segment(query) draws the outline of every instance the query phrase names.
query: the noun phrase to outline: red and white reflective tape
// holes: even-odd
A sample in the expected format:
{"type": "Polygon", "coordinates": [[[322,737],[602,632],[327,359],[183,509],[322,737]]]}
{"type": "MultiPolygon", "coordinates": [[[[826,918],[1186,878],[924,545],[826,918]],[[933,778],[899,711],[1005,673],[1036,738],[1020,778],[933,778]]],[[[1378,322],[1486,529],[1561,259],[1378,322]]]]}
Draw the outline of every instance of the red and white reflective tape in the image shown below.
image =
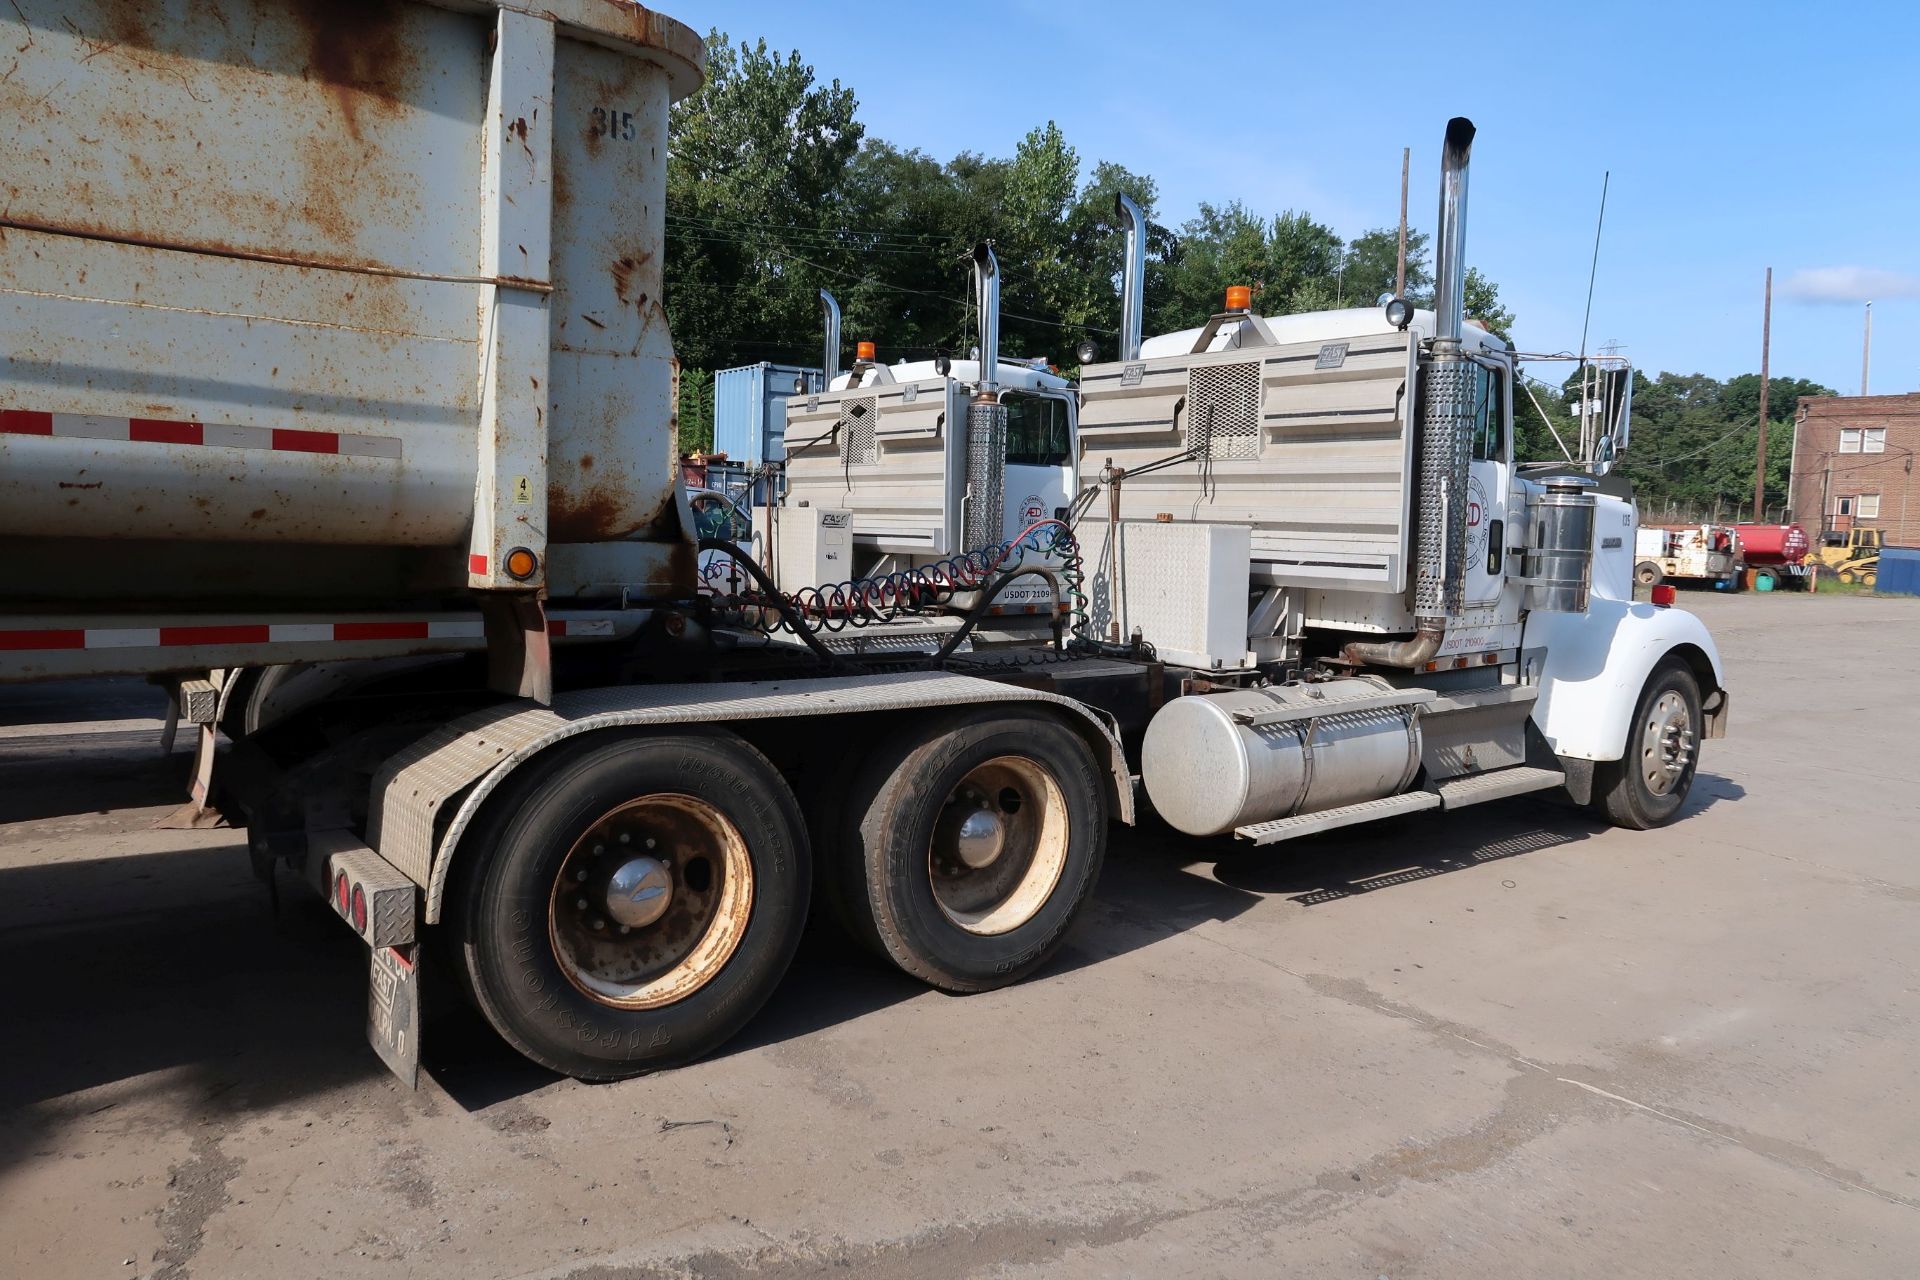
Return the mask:
{"type": "MultiPolygon", "coordinates": [[[[426,620],[368,620],[336,622],[194,624],[124,627],[0,629],[0,651],[96,650],[291,644],[326,644],[391,641],[484,640],[484,624],[477,618],[426,620]]],[[[614,620],[606,617],[549,619],[547,632],[554,638],[610,638],[617,634],[614,620]]]]}
{"type": "Polygon", "coordinates": [[[483,623],[477,619],[450,620],[366,621],[323,623],[252,623],[164,625],[146,627],[48,628],[17,630],[0,629],[0,650],[88,650],[372,641],[481,639],[484,635],[483,623]]]}
{"type": "Polygon", "coordinates": [[[402,458],[402,441],[396,437],[249,426],[208,425],[193,421],[113,417],[0,409],[0,434],[233,448],[394,459],[402,458]]]}

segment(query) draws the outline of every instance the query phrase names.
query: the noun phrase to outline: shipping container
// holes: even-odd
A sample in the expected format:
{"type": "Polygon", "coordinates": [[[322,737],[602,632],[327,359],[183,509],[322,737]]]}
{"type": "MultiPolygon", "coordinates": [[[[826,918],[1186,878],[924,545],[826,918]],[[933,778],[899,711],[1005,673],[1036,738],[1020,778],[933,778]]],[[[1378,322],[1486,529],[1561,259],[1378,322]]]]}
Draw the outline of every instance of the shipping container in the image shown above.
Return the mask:
{"type": "Polygon", "coordinates": [[[1920,596],[1920,547],[1884,546],[1881,551],[1877,580],[1873,587],[1879,594],[1900,594],[1920,596]]]}
{"type": "Polygon", "coordinates": [[[785,460],[784,435],[787,401],[792,395],[818,393],[821,388],[821,370],[764,362],[716,372],[714,382],[714,449],[732,461],[752,466],[785,460]]]}

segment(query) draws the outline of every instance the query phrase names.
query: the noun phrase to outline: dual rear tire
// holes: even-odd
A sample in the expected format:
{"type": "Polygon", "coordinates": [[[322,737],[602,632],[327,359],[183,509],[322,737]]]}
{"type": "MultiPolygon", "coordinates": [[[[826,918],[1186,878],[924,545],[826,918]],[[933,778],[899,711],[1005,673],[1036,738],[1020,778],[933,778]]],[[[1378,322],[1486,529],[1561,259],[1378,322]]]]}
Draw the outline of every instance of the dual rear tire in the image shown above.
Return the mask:
{"type": "Polygon", "coordinates": [[[773,765],[751,745],[725,731],[703,730],[585,739],[517,772],[493,799],[463,844],[445,912],[461,981],[495,1030],[524,1055],[553,1070],[584,1079],[616,1079],[691,1061],[714,1050],[739,1030],[767,1000],[789,965],[805,924],[811,871],[805,826],[791,791],[773,765]]]}
{"type": "Polygon", "coordinates": [[[444,954],[466,994],[505,1040],[534,1062],[579,1079],[617,1079],[691,1062],[721,1046],[760,1009],[784,975],[799,943],[816,887],[849,932],[906,972],[948,992],[982,992],[1019,980],[1055,954],[1098,880],[1105,840],[1107,791],[1093,750],[1054,715],[1022,707],[957,712],[881,740],[819,795],[812,835],[790,788],[767,756],[730,731],[707,728],[590,735],[519,768],[488,801],[460,844],[443,914],[444,954]],[[816,840],[822,865],[817,887],[811,863],[816,840]]]}
{"type": "Polygon", "coordinates": [[[1107,792],[1098,761],[1084,740],[1052,714],[1027,707],[957,712],[883,740],[852,773],[830,812],[817,813],[814,831],[820,850],[819,888],[831,912],[854,938],[910,975],[948,992],[972,994],[1011,984],[1044,964],[1058,950],[1095,886],[1102,863],[1108,817],[1107,792]]]}

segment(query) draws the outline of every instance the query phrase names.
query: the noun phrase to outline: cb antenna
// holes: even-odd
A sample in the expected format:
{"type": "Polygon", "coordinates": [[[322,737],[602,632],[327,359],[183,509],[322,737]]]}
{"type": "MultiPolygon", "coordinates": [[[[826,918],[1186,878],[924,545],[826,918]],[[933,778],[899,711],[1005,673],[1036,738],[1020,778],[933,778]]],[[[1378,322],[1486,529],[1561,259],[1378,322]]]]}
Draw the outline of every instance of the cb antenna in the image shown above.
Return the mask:
{"type": "Polygon", "coordinates": [[[1610,178],[1610,169],[1603,173],[1603,187],[1597,222],[1590,270],[1589,287],[1586,303],[1580,347],[1580,361],[1583,369],[1587,360],[1587,342],[1593,296],[1597,274],[1597,261],[1600,245],[1610,178]]]}

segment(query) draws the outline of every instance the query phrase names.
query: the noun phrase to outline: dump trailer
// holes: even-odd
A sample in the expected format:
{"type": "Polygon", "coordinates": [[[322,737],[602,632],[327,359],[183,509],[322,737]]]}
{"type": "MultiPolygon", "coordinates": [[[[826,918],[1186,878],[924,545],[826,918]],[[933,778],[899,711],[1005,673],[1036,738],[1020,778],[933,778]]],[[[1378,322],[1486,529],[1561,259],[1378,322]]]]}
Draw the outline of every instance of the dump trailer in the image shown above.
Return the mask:
{"type": "Polygon", "coordinates": [[[947,992],[992,990],[1048,962],[1090,898],[1112,821],[1134,821],[1136,776],[1173,826],[1260,845],[1364,819],[1561,786],[1629,827],[1672,821],[1728,705],[1713,642],[1690,615],[1630,603],[1632,507],[1582,474],[1519,475],[1511,464],[1510,352],[1461,330],[1459,305],[1468,123],[1450,125],[1439,308],[1423,322],[1405,313],[1332,351],[1258,342],[1244,312],[1087,376],[1081,420],[1108,428],[1101,452],[1176,444],[1182,505],[1131,479],[1174,473],[1115,461],[1100,545],[1083,548],[1070,509],[1010,528],[996,293],[983,287],[981,358],[933,431],[960,432],[959,545],[941,561],[785,591],[731,539],[699,537],[672,455],[672,350],[659,295],[667,106],[700,81],[702,42],[681,24],[617,0],[416,0],[368,9],[219,0],[185,9],[19,0],[0,15],[18,64],[0,83],[18,137],[0,253],[0,527],[18,553],[0,609],[0,681],[142,673],[168,685],[177,719],[196,733],[194,818],[215,806],[239,824],[263,877],[308,880],[369,947],[369,1038],[403,1079],[418,1072],[422,983],[437,974],[528,1058],[582,1078],[616,1078],[689,1061],[725,1042],[779,983],[814,900],[885,961],[947,992]],[[987,641],[1004,592],[1037,577],[1056,604],[1040,635],[987,641]],[[752,585],[723,595],[698,589],[698,555],[732,555],[752,585]],[[917,628],[939,640],[846,655],[828,637],[917,628]]]}
{"type": "Polygon", "coordinates": [[[780,980],[808,914],[815,856],[835,844],[846,913],[883,954],[941,988],[972,992],[1019,979],[1054,952],[1098,872],[1108,819],[1131,820],[1133,792],[1112,720],[1069,697],[930,667],[855,673],[717,629],[697,585],[695,524],[673,462],[672,346],[661,296],[667,108],[701,81],[703,42],[684,25],[620,0],[453,0],[350,7],[225,0],[184,7],[22,0],[0,12],[11,63],[0,99],[16,130],[0,244],[0,524],[14,552],[0,611],[0,681],[143,673],[169,686],[178,720],[196,735],[195,818],[213,801],[241,824],[262,875],[306,877],[370,946],[370,1038],[403,1077],[417,1070],[421,973],[439,970],[520,1051],[578,1077],[618,1077],[698,1057],[742,1026],[780,980]],[[1006,816],[991,859],[959,833],[979,795],[1006,816]],[[856,833],[820,825],[864,787],[877,815],[856,833]],[[845,851],[871,837],[902,863],[845,851]]]}

